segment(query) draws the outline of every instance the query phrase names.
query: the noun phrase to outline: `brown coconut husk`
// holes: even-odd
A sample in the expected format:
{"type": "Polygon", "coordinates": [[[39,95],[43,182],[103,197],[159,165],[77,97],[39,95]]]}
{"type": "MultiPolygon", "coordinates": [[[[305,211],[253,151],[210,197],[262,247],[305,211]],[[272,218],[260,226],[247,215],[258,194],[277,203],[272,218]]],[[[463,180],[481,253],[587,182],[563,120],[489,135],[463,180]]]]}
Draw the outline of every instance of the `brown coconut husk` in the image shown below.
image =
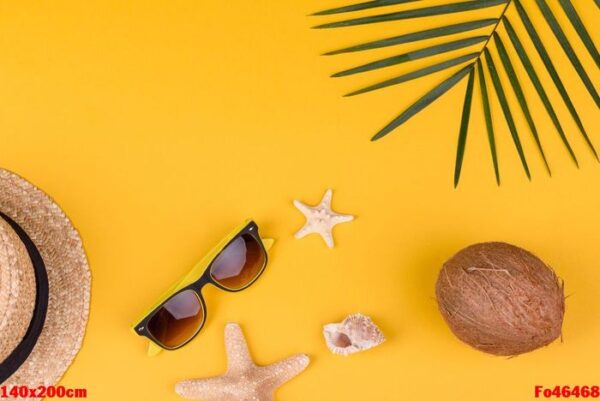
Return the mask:
{"type": "Polygon", "coordinates": [[[473,245],[463,249],[446,262],[440,272],[436,286],[436,294],[440,312],[452,331],[460,340],[477,349],[494,355],[512,356],[528,352],[549,344],[561,336],[562,326],[565,308],[564,285],[550,267],[528,251],[506,243],[493,242],[473,245]]]}

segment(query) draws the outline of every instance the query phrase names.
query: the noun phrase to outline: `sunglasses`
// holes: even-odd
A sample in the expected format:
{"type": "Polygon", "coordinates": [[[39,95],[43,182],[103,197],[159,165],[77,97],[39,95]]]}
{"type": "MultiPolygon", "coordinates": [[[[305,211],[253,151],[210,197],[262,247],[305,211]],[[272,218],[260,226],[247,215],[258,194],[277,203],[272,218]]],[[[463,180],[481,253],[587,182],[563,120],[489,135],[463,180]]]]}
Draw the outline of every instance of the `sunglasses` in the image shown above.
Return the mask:
{"type": "Polygon", "coordinates": [[[143,316],[133,328],[138,335],[146,337],[150,340],[148,355],[154,355],[162,349],[173,350],[183,347],[200,332],[206,321],[206,307],[201,291],[205,285],[210,284],[228,292],[238,292],[247,288],[258,279],[266,267],[268,259],[267,251],[275,241],[260,238],[257,224],[251,220],[247,220],[228,235],[199,262],[192,269],[184,278],[173,285],[143,316]]]}

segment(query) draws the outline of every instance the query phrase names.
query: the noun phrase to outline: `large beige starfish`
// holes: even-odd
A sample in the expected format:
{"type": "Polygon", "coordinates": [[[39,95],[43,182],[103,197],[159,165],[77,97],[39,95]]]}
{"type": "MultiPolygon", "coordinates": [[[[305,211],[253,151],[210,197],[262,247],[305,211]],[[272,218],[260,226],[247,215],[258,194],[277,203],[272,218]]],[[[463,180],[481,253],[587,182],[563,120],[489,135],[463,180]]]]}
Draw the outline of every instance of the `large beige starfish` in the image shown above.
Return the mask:
{"type": "Polygon", "coordinates": [[[331,209],[332,190],[328,189],[320,203],[315,206],[309,206],[298,200],[294,200],[294,204],[305,216],[307,220],[306,224],[295,234],[295,238],[301,238],[309,234],[314,233],[320,234],[329,248],[334,248],[334,242],[332,230],[334,226],[340,223],[351,221],[355,218],[351,215],[338,214],[331,209]]]}
{"type": "Polygon", "coordinates": [[[257,366],[253,361],[249,352],[246,340],[239,325],[231,322],[225,326],[225,341],[228,364],[228,370],[224,375],[210,378],[181,381],[176,386],[176,392],[182,397],[195,400],[214,401],[274,401],[274,392],[280,386],[303,371],[309,365],[309,359],[307,355],[299,354],[267,366],[257,366]]]}

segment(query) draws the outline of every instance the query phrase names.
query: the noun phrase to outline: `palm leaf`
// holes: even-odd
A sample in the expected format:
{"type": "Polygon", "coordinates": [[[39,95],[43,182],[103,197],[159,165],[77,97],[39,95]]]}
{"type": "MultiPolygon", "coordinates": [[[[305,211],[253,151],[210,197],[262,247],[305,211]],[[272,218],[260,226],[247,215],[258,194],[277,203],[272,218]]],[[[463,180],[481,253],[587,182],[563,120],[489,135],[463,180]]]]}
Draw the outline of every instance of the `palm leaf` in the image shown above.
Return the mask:
{"type": "Polygon", "coordinates": [[[350,93],[344,96],[349,97],[383,88],[386,87],[399,84],[411,80],[437,72],[441,71],[474,59],[478,57],[480,53],[471,53],[461,56],[436,64],[390,79],[350,93]]]}
{"type": "Polygon", "coordinates": [[[600,160],[599,157],[575,107],[551,59],[533,25],[528,15],[519,0],[513,0],[517,11],[530,37],[552,80],[568,110],[580,131],[588,146],[597,160],[600,160]]]}
{"type": "Polygon", "coordinates": [[[536,72],[518,36],[509,20],[505,16],[503,22],[509,37],[522,63],[546,110],[559,134],[561,139],[573,161],[578,167],[578,162],[555,111],[539,77],[536,72]]]}
{"type": "Polygon", "coordinates": [[[335,28],[349,26],[369,24],[375,23],[417,18],[448,14],[485,8],[507,3],[511,0],[485,0],[481,1],[477,0],[430,7],[391,13],[348,20],[320,25],[315,27],[319,29],[326,28],[335,28]]]}
{"type": "Polygon", "coordinates": [[[551,174],[550,168],[543,150],[537,129],[530,111],[522,88],[513,66],[506,51],[506,49],[502,41],[496,32],[494,32],[493,37],[496,44],[497,50],[506,73],[517,98],[519,104],[527,122],[533,136],[538,149],[541,155],[548,173],[551,174]]]}
{"type": "Polygon", "coordinates": [[[500,177],[497,156],[495,141],[495,137],[493,125],[489,100],[485,76],[480,59],[477,59],[477,65],[478,77],[480,85],[480,89],[482,97],[482,103],[484,114],[489,145],[493,163],[496,180],[496,184],[500,185],[500,177]]]}
{"type": "Polygon", "coordinates": [[[334,55],[353,52],[368,50],[396,45],[445,36],[474,30],[480,28],[495,24],[499,21],[494,18],[485,19],[450,25],[426,30],[374,41],[363,44],[342,49],[325,53],[324,55],[334,55]]]}
{"type": "Polygon", "coordinates": [[[551,28],[557,39],[571,63],[598,107],[600,107],[600,98],[592,82],[580,61],[555,17],[545,0],[535,0],[548,24],[551,28]]]}
{"type": "Polygon", "coordinates": [[[371,140],[377,140],[388,134],[397,127],[405,122],[441,96],[454,86],[465,76],[469,73],[472,68],[471,64],[451,76],[436,86],[387,125],[374,136],[371,140]]]}
{"type": "Polygon", "coordinates": [[[580,37],[582,41],[598,67],[600,67],[600,56],[597,49],[594,44],[586,29],[577,12],[569,0],[559,0],[560,3],[565,13],[568,17],[571,23],[580,37]]]}
{"type": "MultiPolygon", "coordinates": [[[[370,62],[333,74],[336,78],[391,67],[417,59],[441,55],[451,52],[457,52],[433,64],[414,69],[397,76],[348,93],[347,97],[391,87],[408,81],[431,76],[435,73],[447,71],[448,75],[378,132],[372,139],[377,140],[389,134],[447,92],[468,75],[468,82],[464,100],[455,167],[455,185],[459,182],[469,126],[468,122],[472,108],[474,80],[477,74],[487,133],[497,183],[500,184],[495,128],[492,123],[494,111],[490,102],[491,92],[495,93],[516,150],[527,177],[531,176],[520,137],[520,129],[514,117],[515,112],[521,113],[548,172],[550,168],[541,143],[536,114],[528,104],[528,91],[533,90],[540,99],[572,160],[578,165],[577,159],[570,144],[547,87],[554,85],[585,141],[597,160],[597,154],[576,108],[569,96],[567,89],[545,46],[554,46],[539,38],[538,29],[530,19],[520,0],[487,0],[451,1],[436,6],[420,7],[419,1],[387,0],[374,0],[322,11],[316,15],[336,15],[364,10],[375,10],[404,3],[412,3],[412,9],[362,16],[319,25],[315,28],[338,28],[431,17],[442,17],[457,13],[465,15],[465,21],[451,24],[441,24],[436,27],[387,37],[325,53],[327,55],[360,52],[430,39],[439,39],[441,43],[370,62]],[[536,71],[523,43],[505,15],[512,5],[515,10],[549,75],[550,79],[542,79],[536,71]],[[490,51],[494,47],[516,100],[515,105],[511,105],[490,51]],[[517,57],[513,60],[499,32],[503,25],[517,57]],[[474,19],[468,17],[469,11],[487,9],[496,14],[474,19]],[[482,57],[493,85],[488,90],[482,57]],[[529,79],[526,83],[519,78],[519,69],[524,70],[529,79]],[[462,33],[471,33],[468,37],[456,39],[451,36],[462,33]],[[481,48],[475,52],[467,48],[481,43],[481,48]],[[487,27],[490,31],[483,35],[474,32],[487,27]],[[504,6],[496,12],[494,6],[504,6]],[[462,67],[457,71],[451,71],[458,66],[462,67]]],[[[596,104],[600,108],[600,98],[588,73],[576,54],[574,48],[545,0],[534,0],[537,5],[554,36],[596,104]]],[[[590,35],[570,0],[559,0],[560,5],[579,38],[598,67],[600,56],[590,35]]],[[[600,0],[593,0],[599,6],[600,0]]]]}
{"type": "Polygon", "coordinates": [[[332,77],[340,77],[370,71],[395,65],[451,51],[471,46],[478,43],[484,42],[489,38],[486,36],[477,36],[475,37],[461,39],[433,46],[380,60],[366,64],[347,70],[333,74],[332,77]]]}
{"type": "Polygon", "coordinates": [[[401,4],[417,1],[420,0],[375,0],[342,7],[322,11],[312,14],[316,16],[319,15],[327,15],[343,13],[363,10],[380,7],[401,4]]]}
{"type": "Polygon", "coordinates": [[[529,169],[523,150],[516,125],[511,111],[494,62],[488,49],[484,47],[484,53],[489,72],[500,104],[506,119],[513,141],[526,174],[530,180],[531,176],[529,169]]]}
{"type": "Polygon", "coordinates": [[[470,68],[468,83],[464,103],[459,134],[455,166],[454,185],[456,188],[460,179],[460,178],[466,143],[471,110],[474,81],[474,69],[470,68]]]}

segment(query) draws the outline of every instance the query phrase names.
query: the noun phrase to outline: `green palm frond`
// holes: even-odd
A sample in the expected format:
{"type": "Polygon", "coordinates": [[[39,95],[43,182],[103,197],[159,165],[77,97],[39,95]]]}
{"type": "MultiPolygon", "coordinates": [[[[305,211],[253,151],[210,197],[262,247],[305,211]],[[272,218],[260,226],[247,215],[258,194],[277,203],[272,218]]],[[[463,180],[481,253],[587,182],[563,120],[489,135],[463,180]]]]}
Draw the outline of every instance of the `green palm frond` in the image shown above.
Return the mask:
{"type": "Polygon", "coordinates": [[[584,68],[555,17],[545,0],[535,0],[538,6],[559,42],[564,51],[567,55],[570,61],[598,107],[600,107],[600,97],[584,68]]]}
{"type": "Polygon", "coordinates": [[[497,184],[500,185],[500,179],[495,140],[495,135],[492,120],[491,111],[485,77],[482,65],[480,58],[477,61],[477,71],[480,85],[480,89],[482,96],[482,103],[488,136],[488,140],[492,157],[496,181],[497,184]]]}
{"type": "Polygon", "coordinates": [[[599,68],[600,68],[600,56],[596,47],[588,33],[577,12],[569,0],[559,0],[560,3],[565,13],[568,17],[571,23],[580,37],[585,46],[599,68]]]}
{"type": "MultiPolygon", "coordinates": [[[[454,3],[411,10],[395,12],[372,16],[341,21],[317,26],[314,28],[335,28],[349,26],[369,24],[381,22],[409,19],[449,14],[480,9],[495,6],[501,4],[508,4],[511,0],[470,0],[470,1],[454,3]]],[[[389,6],[389,2],[375,1],[373,7],[389,6]]]]}
{"type": "Polygon", "coordinates": [[[420,0],[376,0],[363,3],[327,10],[316,13],[312,15],[327,15],[336,14],[354,11],[364,10],[378,7],[394,5],[412,2],[420,0]]]}
{"type": "Polygon", "coordinates": [[[488,49],[484,47],[484,53],[489,72],[503,112],[513,140],[515,147],[517,151],[525,172],[528,178],[531,179],[531,175],[528,166],[518,132],[507,98],[491,55],[488,49]]]}
{"type": "MultiPolygon", "coordinates": [[[[596,159],[598,155],[575,106],[559,73],[546,48],[549,44],[540,38],[539,29],[531,20],[521,0],[481,0],[449,1],[443,4],[423,7],[420,0],[374,0],[317,12],[317,16],[336,16],[357,13],[366,9],[380,14],[350,18],[318,25],[319,29],[358,26],[456,14],[465,15],[465,21],[380,39],[328,52],[327,56],[367,51],[437,38],[441,43],[370,62],[333,74],[333,78],[359,74],[452,52],[452,56],[387,80],[353,91],[345,96],[353,96],[386,88],[444,71],[448,74],[427,92],[373,136],[374,141],[387,135],[442,96],[468,76],[459,132],[454,178],[455,186],[459,183],[467,141],[475,81],[479,82],[479,90],[496,181],[500,185],[500,177],[493,115],[501,109],[526,176],[532,178],[520,137],[527,131],[532,137],[546,170],[550,175],[550,167],[543,148],[536,116],[527,100],[529,86],[540,100],[570,158],[578,167],[578,161],[568,139],[556,109],[557,102],[550,98],[549,87],[554,86],[585,142],[596,159]],[[550,79],[545,81],[536,70],[521,38],[513,26],[514,20],[518,20],[527,33],[528,40],[532,43],[550,79]],[[469,11],[487,9],[492,16],[478,19],[469,18],[469,11]],[[522,115],[526,123],[526,130],[518,126],[515,113],[522,115]],[[492,106],[491,97],[494,92],[501,108],[497,111],[492,106]],[[401,11],[391,11],[397,4],[412,7],[401,11]],[[519,77],[519,69],[529,77],[528,83],[519,77]],[[510,88],[517,104],[511,104],[508,94],[510,88]],[[501,73],[508,77],[508,85],[504,84],[500,77],[501,73]],[[451,38],[457,34],[468,34],[466,38],[451,38]],[[518,57],[511,57],[509,45],[518,57]],[[508,17],[509,10],[515,10],[514,16],[508,17]],[[481,34],[481,30],[487,28],[489,32],[481,34]]],[[[592,79],[574,49],[574,45],[567,37],[557,18],[557,12],[563,12],[596,67],[600,68],[600,54],[571,0],[558,0],[556,10],[552,9],[546,0],[534,0],[526,3],[528,7],[535,7],[542,16],[542,21],[550,30],[595,104],[600,109],[600,97],[592,79]]],[[[584,0],[593,1],[600,8],[600,0],[584,0]]]]}
{"type": "Polygon", "coordinates": [[[519,0],[514,0],[516,8],[521,20],[527,31],[529,36],[545,66],[547,71],[567,108],[584,138],[597,160],[600,160],[575,107],[569,96],[567,91],[551,59],[525,10],[519,0]]]}
{"type": "Polygon", "coordinates": [[[457,187],[460,177],[460,176],[466,143],[469,122],[471,110],[473,89],[474,85],[474,69],[471,67],[470,69],[468,83],[465,95],[459,135],[457,149],[456,161],[455,165],[454,186],[457,187]]]}
{"type": "Polygon", "coordinates": [[[355,46],[326,53],[323,55],[332,55],[373,49],[391,46],[418,41],[431,38],[435,38],[469,31],[495,24],[499,21],[494,18],[490,18],[463,23],[445,26],[437,28],[412,33],[375,41],[355,46]]]}
{"type": "Polygon", "coordinates": [[[487,36],[477,36],[475,37],[461,39],[421,49],[407,53],[362,65],[354,68],[333,74],[332,77],[340,77],[360,73],[391,66],[410,61],[460,49],[479,43],[487,41],[487,36]]]}

